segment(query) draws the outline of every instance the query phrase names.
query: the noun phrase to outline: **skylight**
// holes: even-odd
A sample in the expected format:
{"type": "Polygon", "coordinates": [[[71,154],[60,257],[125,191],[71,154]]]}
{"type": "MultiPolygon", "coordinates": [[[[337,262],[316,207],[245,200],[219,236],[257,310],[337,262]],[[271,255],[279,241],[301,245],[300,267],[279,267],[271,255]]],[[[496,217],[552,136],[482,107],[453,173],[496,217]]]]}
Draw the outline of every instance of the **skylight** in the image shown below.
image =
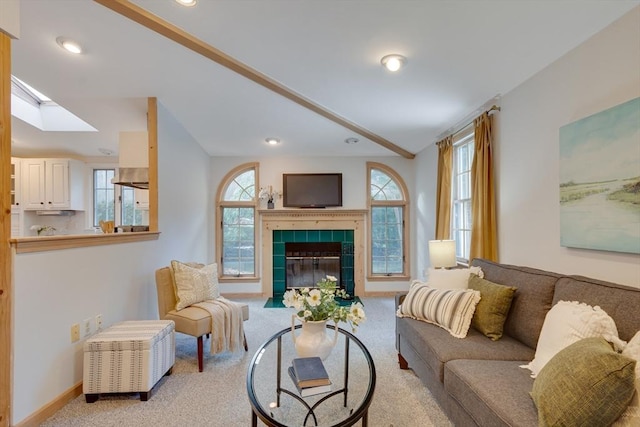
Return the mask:
{"type": "Polygon", "coordinates": [[[53,101],[48,97],[26,83],[12,75],[11,78],[11,112],[13,116],[43,131],[86,131],[96,132],[96,129],[53,101]]]}

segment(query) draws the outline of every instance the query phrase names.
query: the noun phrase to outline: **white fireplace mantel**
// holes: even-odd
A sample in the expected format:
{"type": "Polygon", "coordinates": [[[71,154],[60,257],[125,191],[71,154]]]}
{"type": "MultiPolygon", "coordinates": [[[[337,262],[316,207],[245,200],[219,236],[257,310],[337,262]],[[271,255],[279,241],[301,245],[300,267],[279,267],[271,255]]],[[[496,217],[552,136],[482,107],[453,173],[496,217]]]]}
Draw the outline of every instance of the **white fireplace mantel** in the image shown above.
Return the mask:
{"type": "Polygon", "coordinates": [[[355,294],[360,296],[364,295],[364,259],[365,249],[364,244],[365,222],[368,212],[367,210],[339,209],[274,209],[270,210],[258,210],[261,223],[262,251],[262,295],[273,296],[273,230],[354,230],[354,286],[355,294]]]}

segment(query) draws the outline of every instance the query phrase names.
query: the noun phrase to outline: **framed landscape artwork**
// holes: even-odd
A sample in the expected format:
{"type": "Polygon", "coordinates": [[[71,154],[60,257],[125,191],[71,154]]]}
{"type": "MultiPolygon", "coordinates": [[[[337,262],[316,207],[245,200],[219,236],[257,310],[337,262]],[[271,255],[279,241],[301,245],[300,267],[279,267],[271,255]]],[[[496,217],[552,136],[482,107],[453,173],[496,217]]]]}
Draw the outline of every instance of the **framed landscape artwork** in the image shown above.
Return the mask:
{"type": "Polygon", "coordinates": [[[640,97],[561,127],[559,132],[560,152],[560,228],[561,246],[640,254],[640,97]]]}

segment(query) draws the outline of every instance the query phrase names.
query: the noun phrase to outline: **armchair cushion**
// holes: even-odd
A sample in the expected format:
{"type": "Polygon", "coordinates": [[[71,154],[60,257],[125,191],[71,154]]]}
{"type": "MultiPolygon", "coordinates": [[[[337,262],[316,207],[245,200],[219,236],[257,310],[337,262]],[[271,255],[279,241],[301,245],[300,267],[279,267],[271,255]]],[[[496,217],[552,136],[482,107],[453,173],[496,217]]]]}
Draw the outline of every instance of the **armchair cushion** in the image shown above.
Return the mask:
{"type": "Polygon", "coordinates": [[[176,305],[175,309],[178,311],[197,303],[210,299],[216,299],[219,295],[217,272],[217,264],[214,263],[200,267],[183,263],[172,259],[171,266],[175,286],[176,300],[176,305]]]}

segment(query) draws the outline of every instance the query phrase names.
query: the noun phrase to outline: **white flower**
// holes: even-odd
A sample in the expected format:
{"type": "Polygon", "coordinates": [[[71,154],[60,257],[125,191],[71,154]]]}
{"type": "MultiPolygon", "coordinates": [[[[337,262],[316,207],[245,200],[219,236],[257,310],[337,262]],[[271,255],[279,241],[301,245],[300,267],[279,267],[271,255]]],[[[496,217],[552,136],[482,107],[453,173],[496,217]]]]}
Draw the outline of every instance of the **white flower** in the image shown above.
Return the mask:
{"type": "Polygon", "coordinates": [[[31,230],[35,230],[36,231],[42,228],[42,226],[40,225],[33,225],[30,228],[31,230]]]}
{"type": "Polygon", "coordinates": [[[303,316],[305,318],[312,315],[311,311],[309,310],[305,310],[303,316]]]}
{"type": "Polygon", "coordinates": [[[333,276],[329,275],[326,276],[326,277],[328,281],[335,282],[337,282],[337,278],[333,276]]]}
{"type": "Polygon", "coordinates": [[[293,307],[295,304],[297,300],[297,296],[295,291],[293,290],[289,290],[284,293],[283,298],[283,304],[287,307],[293,307]]]}
{"type": "Polygon", "coordinates": [[[306,300],[307,302],[310,306],[314,307],[319,305],[321,301],[321,296],[322,298],[321,291],[318,289],[314,289],[309,292],[308,298],[307,296],[306,300]]]}
{"type": "Polygon", "coordinates": [[[366,317],[364,309],[361,303],[357,302],[359,303],[353,303],[350,308],[350,312],[349,315],[352,320],[363,321],[367,318],[366,317]]]}

